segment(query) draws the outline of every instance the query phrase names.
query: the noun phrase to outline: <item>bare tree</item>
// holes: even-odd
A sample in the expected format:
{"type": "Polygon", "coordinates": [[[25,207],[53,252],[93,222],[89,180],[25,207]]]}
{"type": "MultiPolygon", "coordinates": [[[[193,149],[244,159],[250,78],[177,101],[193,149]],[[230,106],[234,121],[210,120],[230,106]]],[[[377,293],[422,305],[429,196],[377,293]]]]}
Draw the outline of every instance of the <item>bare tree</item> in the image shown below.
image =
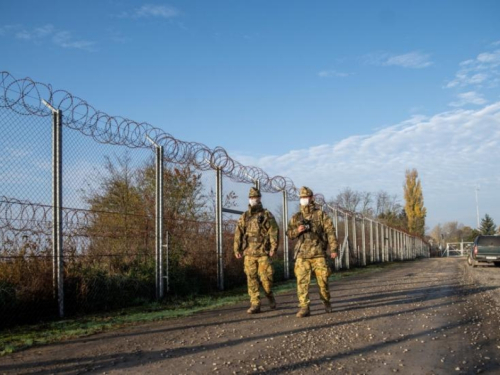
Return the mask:
{"type": "Polygon", "coordinates": [[[381,190],[376,194],[375,199],[376,203],[375,214],[377,217],[383,214],[390,213],[394,213],[399,212],[402,208],[401,204],[399,204],[398,200],[397,195],[390,195],[386,191],[381,190]]]}
{"type": "Polygon", "coordinates": [[[361,197],[359,192],[355,191],[348,187],[345,187],[342,191],[338,193],[336,197],[332,202],[337,205],[350,211],[356,212],[358,206],[361,201],[361,197]]]}
{"type": "Polygon", "coordinates": [[[438,245],[440,242],[444,245],[445,242],[459,242],[463,241],[468,242],[472,241],[478,233],[470,227],[456,221],[448,222],[442,224],[438,224],[431,230],[430,235],[438,245]]]}
{"type": "Polygon", "coordinates": [[[360,197],[361,205],[361,213],[365,216],[369,216],[369,217],[373,216],[373,210],[372,206],[373,202],[372,193],[368,192],[364,191],[366,192],[360,192],[358,193],[360,197]]]}

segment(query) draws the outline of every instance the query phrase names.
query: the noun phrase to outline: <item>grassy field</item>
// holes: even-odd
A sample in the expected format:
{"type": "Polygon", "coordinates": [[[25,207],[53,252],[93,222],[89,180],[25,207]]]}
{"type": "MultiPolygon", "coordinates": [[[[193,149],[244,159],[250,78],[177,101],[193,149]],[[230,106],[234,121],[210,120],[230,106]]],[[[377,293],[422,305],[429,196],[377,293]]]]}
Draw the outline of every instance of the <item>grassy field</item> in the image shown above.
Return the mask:
{"type": "MultiPolygon", "coordinates": [[[[138,307],[119,310],[103,314],[89,315],[34,325],[17,327],[0,332],[0,356],[34,346],[60,341],[71,338],[86,336],[105,331],[136,324],[191,315],[200,311],[218,308],[218,307],[247,301],[246,287],[242,287],[211,295],[202,295],[172,298],[164,302],[158,303],[152,303],[138,307]]],[[[398,263],[386,263],[336,272],[329,279],[336,280],[365,273],[379,272],[388,267],[392,267],[398,263]]],[[[296,286],[295,279],[275,284],[273,289],[276,295],[295,290],[296,286]]]]}

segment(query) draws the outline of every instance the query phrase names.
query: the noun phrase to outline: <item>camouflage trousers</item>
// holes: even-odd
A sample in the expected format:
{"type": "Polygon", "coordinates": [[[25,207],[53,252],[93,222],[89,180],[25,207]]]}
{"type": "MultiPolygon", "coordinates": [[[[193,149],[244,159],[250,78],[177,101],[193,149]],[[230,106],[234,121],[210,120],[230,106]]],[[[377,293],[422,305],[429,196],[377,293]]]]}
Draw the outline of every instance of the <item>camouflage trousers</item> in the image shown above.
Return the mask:
{"type": "Polygon", "coordinates": [[[300,307],[306,307],[310,305],[309,290],[312,272],[314,272],[316,277],[321,299],[324,302],[330,302],[330,296],[328,282],[328,277],[330,276],[331,272],[327,266],[325,258],[321,257],[308,259],[298,258],[296,261],[294,269],[297,281],[297,294],[300,307]]]}
{"type": "Polygon", "coordinates": [[[245,256],[244,261],[244,269],[247,276],[248,293],[250,297],[250,301],[252,305],[260,305],[259,277],[266,296],[269,297],[273,295],[272,289],[273,281],[273,269],[271,261],[268,256],[245,256]]]}

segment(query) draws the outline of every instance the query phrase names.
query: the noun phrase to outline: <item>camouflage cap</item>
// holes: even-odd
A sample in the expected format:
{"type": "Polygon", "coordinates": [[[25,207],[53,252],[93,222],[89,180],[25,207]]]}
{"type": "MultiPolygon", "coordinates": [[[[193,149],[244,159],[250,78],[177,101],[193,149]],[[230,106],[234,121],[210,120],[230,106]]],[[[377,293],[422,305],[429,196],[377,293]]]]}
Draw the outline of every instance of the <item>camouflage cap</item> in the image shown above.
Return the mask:
{"type": "Polygon", "coordinates": [[[249,193],[249,198],[261,197],[261,193],[260,192],[257,188],[253,187],[251,187],[249,193]]]}
{"type": "Polygon", "coordinates": [[[313,193],[311,189],[305,186],[304,186],[300,188],[300,190],[299,197],[301,198],[308,197],[312,197],[313,195],[313,193]]]}

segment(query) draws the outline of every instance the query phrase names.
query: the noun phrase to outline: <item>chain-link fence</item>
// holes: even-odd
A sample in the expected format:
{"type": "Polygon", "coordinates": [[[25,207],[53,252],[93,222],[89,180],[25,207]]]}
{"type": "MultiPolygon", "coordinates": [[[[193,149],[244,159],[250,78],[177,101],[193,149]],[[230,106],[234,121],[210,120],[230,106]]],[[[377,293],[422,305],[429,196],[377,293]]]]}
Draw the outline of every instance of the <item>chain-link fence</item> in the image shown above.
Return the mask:
{"type": "MultiPolygon", "coordinates": [[[[259,185],[264,206],[274,214],[281,228],[280,246],[274,262],[276,281],[293,276],[293,250],[284,233],[288,220],[297,209],[297,189],[290,179],[279,176],[270,177],[262,169],[245,166],[234,160],[221,148],[211,149],[199,143],[181,141],[150,125],[108,115],[95,109],[86,102],[64,91],[54,91],[50,86],[27,79],[18,80],[3,71],[0,83],[1,170],[0,189],[0,321],[3,326],[80,313],[110,310],[176,295],[185,295],[231,288],[245,283],[242,262],[233,256],[233,232],[240,213],[247,209],[247,195],[250,185],[259,185]]],[[[328,205],[321,194],[315,194],[316,202],[331,215],[336,227],[341,255],[336,262],[337,269],[393,260],[403,260],[428,255],[428,248],[421,239],[344,209],[328,205]]]]}

